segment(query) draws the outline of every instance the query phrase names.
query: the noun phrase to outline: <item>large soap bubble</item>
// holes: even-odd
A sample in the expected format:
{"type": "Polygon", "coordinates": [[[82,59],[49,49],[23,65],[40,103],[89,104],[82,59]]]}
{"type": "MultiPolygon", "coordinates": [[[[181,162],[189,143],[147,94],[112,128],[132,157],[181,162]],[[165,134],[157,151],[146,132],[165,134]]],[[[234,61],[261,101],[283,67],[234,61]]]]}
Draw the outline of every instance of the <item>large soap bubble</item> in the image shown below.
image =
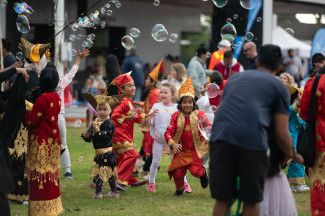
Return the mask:
{"type": "Polygon", "coordinates": [[[248,10],[253,9],[262,4],[262,0],[240,0],[240,3],[243,8],[248,9],[248,10]]]}
{"type": "Polygon", "coordinates": [[[140,36],[141,31],[139,29],[135,28],[131,28],[130,32],[130,36],[133,36],[131,37],[136,38],[140,36]]]}
{"type": "Polygon", "coordinates": [[[223,8],[225,5],[226,7],[226,5],[228,2],[228,0],[213,0],[213,4],[217,7],[219,8],[223,8]]]}
{"type": "Polygon", "coordinates": [[[22,33],[28,33],[30,31],[30,27],[28,18],[27,17],[23,15],[19,15],[16,20],[16,22],[17,30],[22,33]]]}
{"type": "Polygon", "coordinates": [[[221,37],[223,40],[227,40],[231,43],[233,43],[235,38],[237,34],[237,31],[234,25],[230,23],[228,23],[224,25],[221,29],[220,34],[221,32],[221,37]]]}
{"type": "Polygon", "coordinates": [[[24,2],[19,3],[17,2],[15,3],[14,3],[13,7],[14,11],[18,14],[31,14],[33,11],[32,7],[28,5],[24,2]]]}
{"type": "Polygon", "coordinates": [[[155,40],[159,42],[162,42],[168,39],[168,32],[165,27],[164,25],[160,24],[156,24],[152,29],[152,36],[154,39],[155,40]]]}
{"type": "Polygon", "coordinates": [[[121,42],[122,46],[127,49],[130,49],[134,47],[134,41],[132,37],[128,35],[124,35],[126,36],[122,37],[121,42]]]}

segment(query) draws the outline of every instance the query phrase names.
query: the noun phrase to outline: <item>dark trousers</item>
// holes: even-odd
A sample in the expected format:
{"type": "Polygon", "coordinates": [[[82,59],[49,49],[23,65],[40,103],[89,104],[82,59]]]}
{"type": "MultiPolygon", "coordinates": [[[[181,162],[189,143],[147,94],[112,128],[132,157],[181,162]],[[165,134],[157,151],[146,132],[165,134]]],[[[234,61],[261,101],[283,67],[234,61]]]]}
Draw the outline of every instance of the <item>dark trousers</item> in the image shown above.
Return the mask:
{"type": "Polygon", "coordinates": [[[9,202],[7,196],[7,194],[5,193],[0,192],[0,211],[2,216],[10,216],[10,211],[9,202]]]}

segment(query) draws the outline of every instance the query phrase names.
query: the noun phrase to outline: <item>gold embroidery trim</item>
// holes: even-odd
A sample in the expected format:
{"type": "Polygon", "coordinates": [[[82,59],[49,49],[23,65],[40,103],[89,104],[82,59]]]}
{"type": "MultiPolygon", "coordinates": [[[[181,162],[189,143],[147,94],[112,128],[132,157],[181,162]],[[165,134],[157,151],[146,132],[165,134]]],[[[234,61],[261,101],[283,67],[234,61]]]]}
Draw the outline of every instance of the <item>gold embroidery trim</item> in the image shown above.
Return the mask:
{"type": "Polygon", "coordinates": [[[108,147],[108,148],[95,149],[95,153],[96,155],[100,155],[110,152],[112,152],[113,148],[112,147],[108,147]]]}
{"type": "Polygon", "coordinates": [[[314,166],[311,168],[310,169],[310,177],[311,185],[313,185],[315,187],[321,188],[321,190],[325,190],[325,152],[316,151],[315,162],[314,166]]]}
{"type": "Polygon", "coordinates": [[[133,142],[125,141],[123,142],[113,142],[113,150],[117,152],[119,154],[130,150],[134,148],[134,144],[133,142]]]}
{"type": "Polygon", "coordinates": [[[91,170],[91,175],[90,173],[91,178],[95,178],[98,174],[98,177],[104,182],[108,182],[111,177],[113,176],[115,178],[117,177],[117,173],[116,168],[113,170],[108,166],[99,166],[98,164],[94,163],[91,170]]]}
{"type": "Polygon", "coordinates": [[[12,157],[14,158],[18,158],[22,156],[27,153],[28,135],[28,131],[26,127],[25,127],[22,123],[18,132],[15,140],[14,141],[14,146],[13,148],[9,148],[9,152],[12,157]]]}
{"type": "Polygon", "coordinates": [[[8,199],[12,201],[17,201],[21,202],[24,201],[28,201],[29,197],[28,195],[22,195],[8,194],[8,199]]]}
{"type": "Polygon", "coordinates": [[[45,216],[43,215],[52,216],[56,216],[62,214],[64,210],[63,209],[61,198],[60,195],[59,197],[51,200],[43,200],[39,201],[29,200],[29,204],[28,215],[31,216],[45,216]]]}
{"type": "Polygon", "coordinates": [[[28,150],[26,160],[25,172],[29,180],[39,181],[39,188],[42,189],[43,187],[43,183],[47,181],[53,182],[54,184],[58,186],[59,175],[60,165],[60,156],[61,146],[59,142],[50,138],[46,141],[43,139],[39,144],[37,137],[31,136],[30,142],[28,146],[28,150]]]}
{"type": "Polygon", "coordinates": [[[117,118],[116,122],[117,121],[120,125],[121,124],[125,121],[126,116],[124,115],[123,114],[121,118],[117,118]]]}
{"type": "Polygon", "coordinates": [[[289,183],[292,184],[301,185],[305,185],[305,179],[302,177],[298,178],[288,178],[289,183]]]}

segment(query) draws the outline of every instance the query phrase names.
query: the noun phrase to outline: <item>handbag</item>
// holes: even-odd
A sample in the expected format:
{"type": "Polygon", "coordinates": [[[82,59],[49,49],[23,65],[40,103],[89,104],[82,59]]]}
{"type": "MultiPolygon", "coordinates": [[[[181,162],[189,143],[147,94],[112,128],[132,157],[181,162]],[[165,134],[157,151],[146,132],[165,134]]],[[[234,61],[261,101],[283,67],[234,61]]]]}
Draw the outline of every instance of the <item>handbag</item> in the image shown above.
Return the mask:
{"type": "Polygon", "coordinates": [[[308,110],[307,119],[305,127],[302,128],[299,135],[297,149],[298,153],[301,154],[304,159],[304,164],[306,168],[306,172],[308,169],[308,167],[312,167],[314,165],[315,155],[315,147],[314,149],[315,141],[315,122],[317,103],[316,92],[319,80],[320,80],[320,75],[316,75],[312,88],[311,97],[308,110]]]}

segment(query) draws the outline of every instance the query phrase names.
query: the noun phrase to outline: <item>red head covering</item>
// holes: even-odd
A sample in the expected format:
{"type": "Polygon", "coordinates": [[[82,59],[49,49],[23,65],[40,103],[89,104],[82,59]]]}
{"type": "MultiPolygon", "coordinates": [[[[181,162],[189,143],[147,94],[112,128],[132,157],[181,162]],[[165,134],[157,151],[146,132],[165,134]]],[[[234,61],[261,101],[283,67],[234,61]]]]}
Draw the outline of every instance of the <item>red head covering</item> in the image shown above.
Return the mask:
{"type": "Polygon", "coordinates": [[[119,90],[120,91],[122,87],[129,83],[134,81],[130,74],[131,74],[131,72],[127,72],[129,73],[122,74],[115,78],[111,83],[113,85],[117,86],[119,90]]]}

